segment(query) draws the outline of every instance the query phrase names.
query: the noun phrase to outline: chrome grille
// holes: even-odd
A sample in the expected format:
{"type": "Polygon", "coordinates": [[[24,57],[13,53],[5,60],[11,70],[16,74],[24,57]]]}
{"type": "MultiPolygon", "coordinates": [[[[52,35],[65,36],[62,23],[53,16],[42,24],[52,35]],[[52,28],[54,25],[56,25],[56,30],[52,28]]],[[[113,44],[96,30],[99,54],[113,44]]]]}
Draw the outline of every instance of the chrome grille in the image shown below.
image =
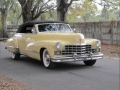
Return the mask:
{"type": "Polygon", "coordinates": [[[81,55],[84,54],[88,54],[92,51],[94,50],[91,49],[91,45],[66,45],[65,48],[65,50],[61,51],[61,54],[64,55],[70,55],[74,53],[81,55]]]}

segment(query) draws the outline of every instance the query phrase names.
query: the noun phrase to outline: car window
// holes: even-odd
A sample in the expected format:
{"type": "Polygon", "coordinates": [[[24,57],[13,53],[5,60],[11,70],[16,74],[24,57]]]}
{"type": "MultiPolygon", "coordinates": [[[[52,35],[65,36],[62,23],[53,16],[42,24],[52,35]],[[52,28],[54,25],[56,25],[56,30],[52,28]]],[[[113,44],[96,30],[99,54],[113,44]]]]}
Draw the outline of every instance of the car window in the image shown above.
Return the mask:
{"type": "Polygon", "coordinates": [[[32,33],[31,29],[32,31],[32,27],[27,27],[26,30],[25,34],[26,33],[32,33]]]}
{"type": "Polygon", "coordinates": [[[38,25],[38,28],[39,32],[53,31],[64,32],[72,32],[71,28],[66,24],[41,24],[43,25],[38,25]]]}
{"type": "Polygon", "coordinates": [[[30,31],[34,34],[38,33],[37,32],[35,26],[31,28],[33,29],[30,31]]]}

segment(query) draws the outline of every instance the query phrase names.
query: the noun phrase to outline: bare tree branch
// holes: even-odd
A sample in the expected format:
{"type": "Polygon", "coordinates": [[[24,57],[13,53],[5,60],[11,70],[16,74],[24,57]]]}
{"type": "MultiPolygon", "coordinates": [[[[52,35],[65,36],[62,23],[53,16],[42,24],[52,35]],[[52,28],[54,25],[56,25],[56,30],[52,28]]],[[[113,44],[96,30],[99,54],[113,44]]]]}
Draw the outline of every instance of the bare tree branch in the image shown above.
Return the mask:
{"type": "Polygon", "coordinates": [[[29,20],[33,20],[38,18],[41,14],[47,12],[52,9],[54,9],[54,5],[49,4],[50,1],[53,1],[51,0],[46,0],[48,1],[40,0],[26,0],[28,1],[24,0],[18,0],[21,5],[22,9],[22,12],[23,22],[25,22],[29,20]],[[27,2],[26,4],[24,3],[27,2]]]}

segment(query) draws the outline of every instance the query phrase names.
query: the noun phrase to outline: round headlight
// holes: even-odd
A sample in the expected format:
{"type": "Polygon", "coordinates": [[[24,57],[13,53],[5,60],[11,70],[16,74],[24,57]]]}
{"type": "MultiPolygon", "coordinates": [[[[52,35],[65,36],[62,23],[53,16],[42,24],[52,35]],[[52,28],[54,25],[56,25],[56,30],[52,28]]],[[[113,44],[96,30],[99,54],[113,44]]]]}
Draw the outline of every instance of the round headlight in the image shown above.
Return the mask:
{"type": "Polygon", "coordinates": [[[57,42],[56,44],[56,48],[59,49],[61,46],[60,42],[57,42]]]}
{"type": "Polygon", "coordinates": [[[99,42],[98,40],[96,43],[96,46],[100,46],[101,44],[100,40],[99,42]]]}

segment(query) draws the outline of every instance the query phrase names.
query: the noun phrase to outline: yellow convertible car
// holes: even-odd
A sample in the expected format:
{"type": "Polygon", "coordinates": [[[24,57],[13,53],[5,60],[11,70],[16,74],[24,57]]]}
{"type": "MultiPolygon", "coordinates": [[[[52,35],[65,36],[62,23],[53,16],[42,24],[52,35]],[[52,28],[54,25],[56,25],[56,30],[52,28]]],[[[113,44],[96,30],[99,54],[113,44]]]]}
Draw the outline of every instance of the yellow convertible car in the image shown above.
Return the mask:
{"type": "Polygon", "coordinates": [[[30,57],[38,60],[43,61],[44,66],[47,68],[54,68],[56,65],[56,63],[63,62],[68,62],[72,61],[74,62],[78,61],[82,61],[86,64],[85,65],[91,66],[95,64],[97,59],[99,59],[103,58],[103,54],[101,52],[101,43],[99,40],[95,39],[85,38],[83,34],[81,33],[75,32],[75,30],[72,30],[70,26],[67,22],[57,21],[29,21],[21,25],[15,35],[11,38],[7,40],[6,47],[5,47],[8,51],[12,53],[12,57],[14,60],[18,60],[20,57],[20,55],[26,55],[30,57]]]}

